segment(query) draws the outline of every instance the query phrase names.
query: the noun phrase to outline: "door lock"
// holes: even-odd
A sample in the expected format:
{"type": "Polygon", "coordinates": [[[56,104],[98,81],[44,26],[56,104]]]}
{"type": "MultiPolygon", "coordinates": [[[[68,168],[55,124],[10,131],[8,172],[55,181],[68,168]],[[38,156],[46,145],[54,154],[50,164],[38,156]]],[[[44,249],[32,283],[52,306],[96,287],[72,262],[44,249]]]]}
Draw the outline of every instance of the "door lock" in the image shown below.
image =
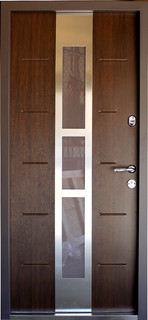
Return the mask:
{"type": "Polygon", "coordinates": [[[130,117],[129,115],[128,122],[129,126],[132,127],[136,126],[136,117],[132,115],[130,117]]]}
{"type": "Polygon", "coordinates": [[[131,189],[135,188],[136,186],[136,181],[132,179],[131,179],[127,181],[127,186],[131,189]]]}
{"type": "Polygon", "coordinates": [[[134,165],[130,165],[126,168],[114,168],[114,172],[125,172],[134,173],[136,171],[136,167],[134,165]]]}

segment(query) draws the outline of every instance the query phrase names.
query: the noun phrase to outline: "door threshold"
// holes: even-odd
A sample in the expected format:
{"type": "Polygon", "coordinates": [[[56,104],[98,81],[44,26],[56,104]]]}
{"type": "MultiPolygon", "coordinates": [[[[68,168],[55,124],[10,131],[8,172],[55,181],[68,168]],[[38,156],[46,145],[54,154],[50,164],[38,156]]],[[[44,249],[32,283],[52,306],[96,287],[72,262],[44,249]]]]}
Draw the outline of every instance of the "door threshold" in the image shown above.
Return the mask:
{"type": "Polygon", "coordinates": [[[10,316],[10,320],[48,320],[65,320],[65,316],[66,318],[66,320],[73,320],[77,319],[78,316],[80,318],[78,319],[85,320],[87,317],[87,320],[110,320],[138,320],[138,316],[136,315],[127,315],[129,314],[123,315],[94,315],[90,313],[70,313],[63,313],[57,314],[57,313],[53,315],[45,314],[36,315],[30,314],[21,314],[21,313],[19,314],[10,316]]]}

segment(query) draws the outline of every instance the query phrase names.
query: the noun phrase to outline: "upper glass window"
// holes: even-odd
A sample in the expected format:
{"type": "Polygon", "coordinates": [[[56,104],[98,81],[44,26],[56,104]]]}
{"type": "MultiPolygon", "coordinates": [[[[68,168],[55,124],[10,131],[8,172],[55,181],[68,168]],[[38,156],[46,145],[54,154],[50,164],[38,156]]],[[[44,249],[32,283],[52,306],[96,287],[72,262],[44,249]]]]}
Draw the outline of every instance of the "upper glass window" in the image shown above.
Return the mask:
{"type": "Polygon", "coordinates": [[[63,47],[63,86],[62,90],[63,92],[63,102],[62,100],[63,108],[63,128],[85,128],[85,57],[86,53],[85,47],[63,47]]]}

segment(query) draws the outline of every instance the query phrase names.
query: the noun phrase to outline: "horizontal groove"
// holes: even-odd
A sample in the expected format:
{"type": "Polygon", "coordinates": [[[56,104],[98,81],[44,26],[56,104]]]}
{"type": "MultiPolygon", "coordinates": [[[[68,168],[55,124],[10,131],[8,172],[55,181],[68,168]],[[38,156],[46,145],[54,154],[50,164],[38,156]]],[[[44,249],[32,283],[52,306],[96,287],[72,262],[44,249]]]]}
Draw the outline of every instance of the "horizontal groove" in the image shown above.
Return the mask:
{"type": "Polygon", "coordinates": [[[100,58],[99,61],[102,62],[127,62],[128,59],[126,58],[100,58]]]}
{"type": "Polygon", "coordinates": [[[106,161],[102,161],[98,163],[101,165],[113,165],[118,163],[116,161],[112,161],[108,162],[110,161],[106,162],[108,161],[104,162],[106,161]]]}
{"type": "Polygon", "coordinates": [[[41,216],[49,215],[49,213],[44,213],[36,212],[38,213],[30,212],[24,212],[20,214],[22,215],[29,216],[33,215],[34,217],[34,215],[41,216]]]}
{"type": "Polygon", "coordinates": [[[124,213],[100,213],[97,215],[102,216],[125,216],[128,214],[124,213]]]}
{"type": "Polygon", "coordinates": [[[47,162],[22,162],[22,164],[27,165],[29,164],[34,165],[46,165],[49,163],[47,162]]]}
{"type": "Polygon", "coordinates": [[[21,267],[40,267],[44,266],[47,267],[51,265],[49,264],[45,264],[47,263],[43,264],[35,264],[31,263],[25,264],[26,263],[22,264],[21,263],[21,267]]]}
{"type": "Polygon", "coordinates": [[[49,110],[21,110],[21,113],[49,113],[49,110]]]}
{"type": "Polygon", "coordinates": [[[49,61],[49,59],[47,58],[21,58],[21,61],[49,61]]]}
{"type": "Polygon", "coordinates": [[[127,263],[100,263],[96,266],[101,267],[123,267],[127,266],[127,263]]]}
{"type": "Polygon", "coordinates": [[[115,110],[99,110],[99,113],[104,113],[102,114],[111,113],[112,114],[113,113],[117,113],[119,111],[115,110]]]}

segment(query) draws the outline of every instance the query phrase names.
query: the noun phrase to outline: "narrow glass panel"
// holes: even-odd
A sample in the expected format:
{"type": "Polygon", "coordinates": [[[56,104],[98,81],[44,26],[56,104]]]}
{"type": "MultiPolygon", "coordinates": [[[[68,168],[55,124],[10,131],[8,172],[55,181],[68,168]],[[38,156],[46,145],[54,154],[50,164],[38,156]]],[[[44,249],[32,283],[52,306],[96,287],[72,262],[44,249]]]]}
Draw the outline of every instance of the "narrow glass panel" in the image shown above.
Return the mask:
{"type": "Polygon", "coordinates": [[[85,128],[85,47],[63,47],[63,128],[85,128]]]}
{"type": "Polygon", "coordinates": [[[84,272],[85,268],[84,255],[85,246],[84,235],[84,228],[85,202],[84,198],[63,198],[62,201],[62,278],[85,278],[84,272]]]}
{"type": "Polygon", "coordinates": [[[83,137],[64,137],[62,140],[63,144],[62,145],[62,185],[63,189],[84,189],[85,185],[85,138],[83,137]]]}
{"type": "Polygon", "coordinates": [[[56,18],[56,117],[55,148],[55,309],[57,313],[86,312],[91,312],[91,307],[92,287],[91,278],[92,270],[91,266],[92,240],[92,40],[93,18],[92,13],[81,14],[76,13],[57,13],[56,18]],[[85,205],[85,228],[84,225],[84,203],[85,205]]]}

